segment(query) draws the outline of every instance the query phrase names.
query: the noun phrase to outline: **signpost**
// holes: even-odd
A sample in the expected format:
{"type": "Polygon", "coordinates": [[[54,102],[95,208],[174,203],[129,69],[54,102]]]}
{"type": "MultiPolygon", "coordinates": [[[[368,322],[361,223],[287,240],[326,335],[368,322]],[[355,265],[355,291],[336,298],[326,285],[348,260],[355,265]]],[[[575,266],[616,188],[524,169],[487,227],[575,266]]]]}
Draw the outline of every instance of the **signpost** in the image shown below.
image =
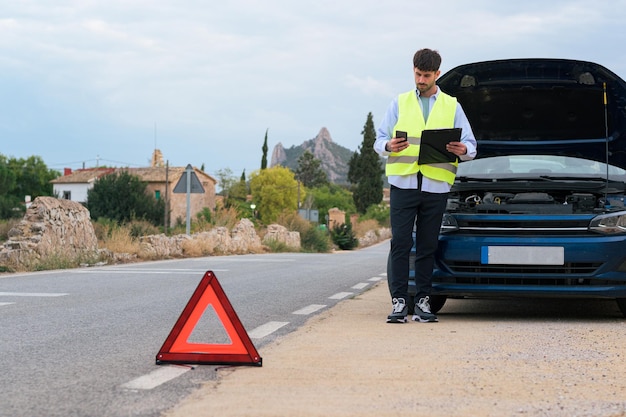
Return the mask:
{"type": "Polygon", "coordinates": [[[173,193],[186,193],[186,234],[190,236],[190,193],[198,193],[203,194],[205,191],[200,181],[191,164],[188,164],[173,190],[173,193]]]}

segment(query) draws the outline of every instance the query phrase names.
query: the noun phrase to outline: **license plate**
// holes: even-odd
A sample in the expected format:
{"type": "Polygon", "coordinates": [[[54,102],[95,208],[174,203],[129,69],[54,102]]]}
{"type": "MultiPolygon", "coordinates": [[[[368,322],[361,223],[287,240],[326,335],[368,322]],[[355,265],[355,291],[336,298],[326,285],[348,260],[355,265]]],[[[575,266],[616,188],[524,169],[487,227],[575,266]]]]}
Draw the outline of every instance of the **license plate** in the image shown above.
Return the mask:
{"type": "Polygon", "coordinates": [[[564,247],[558,247],[499,246],[485,246],[481,248],[481,264],[504,264],[527,265],[564,265],[564,247]]]}

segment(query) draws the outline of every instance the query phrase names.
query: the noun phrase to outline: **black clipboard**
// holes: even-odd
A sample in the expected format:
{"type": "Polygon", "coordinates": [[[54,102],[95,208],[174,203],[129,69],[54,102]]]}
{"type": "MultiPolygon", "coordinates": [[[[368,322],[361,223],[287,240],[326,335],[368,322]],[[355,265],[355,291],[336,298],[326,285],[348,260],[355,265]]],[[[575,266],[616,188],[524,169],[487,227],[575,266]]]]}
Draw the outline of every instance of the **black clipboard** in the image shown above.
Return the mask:
{"type": "Polygon", "coordinates": [[[418,158],[418,164],[428,164],[454,162],[457,160],[457,155],[447,151],[446,146],[449,142],[460,141],[462,128],[449,128],[447,129],[427,129],[422,132],[420,147],[420,152],[418,158]]]}

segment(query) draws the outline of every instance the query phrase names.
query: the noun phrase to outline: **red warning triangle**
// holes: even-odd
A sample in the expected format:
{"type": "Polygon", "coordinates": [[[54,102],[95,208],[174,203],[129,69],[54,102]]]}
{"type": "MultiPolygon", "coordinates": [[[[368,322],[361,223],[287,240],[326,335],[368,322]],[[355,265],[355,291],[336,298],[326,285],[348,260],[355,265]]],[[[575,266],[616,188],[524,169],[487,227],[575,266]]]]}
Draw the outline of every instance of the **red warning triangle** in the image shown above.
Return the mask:
{"type": "Polygon", "coordinates": [[[262,366],[262,360],[215,276],[212,271],[207,271],[187,304],[156,357],[156,363],[215,364],[248,365],[262,366]],[[213,308],[222,324],[231,343],[217,343],[213,344],[190,342],[190,337],[196,326],[209,306],[213,308]]]}

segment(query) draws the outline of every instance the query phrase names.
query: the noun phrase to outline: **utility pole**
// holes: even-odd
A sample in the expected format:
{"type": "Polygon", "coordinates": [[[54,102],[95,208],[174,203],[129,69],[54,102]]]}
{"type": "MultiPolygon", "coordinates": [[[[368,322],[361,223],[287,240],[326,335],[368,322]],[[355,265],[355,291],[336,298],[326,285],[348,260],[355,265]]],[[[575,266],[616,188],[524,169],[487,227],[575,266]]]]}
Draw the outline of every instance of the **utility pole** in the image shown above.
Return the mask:
{"type": "Polygon", "coordinates": [[[165,196],[164,207],[165,205],[164,212],[165,210],[164,217],[164,232],[167,236],[168,229],[169,205],[169,194],[168,196],[169,190],[169,159],[166,163],[165,170],[165,196]]]}
{"type": "Polygon", "coordinates": [[[299,211],[300,207],[300,180],[297,180],[297,208],[299,211]]]}

